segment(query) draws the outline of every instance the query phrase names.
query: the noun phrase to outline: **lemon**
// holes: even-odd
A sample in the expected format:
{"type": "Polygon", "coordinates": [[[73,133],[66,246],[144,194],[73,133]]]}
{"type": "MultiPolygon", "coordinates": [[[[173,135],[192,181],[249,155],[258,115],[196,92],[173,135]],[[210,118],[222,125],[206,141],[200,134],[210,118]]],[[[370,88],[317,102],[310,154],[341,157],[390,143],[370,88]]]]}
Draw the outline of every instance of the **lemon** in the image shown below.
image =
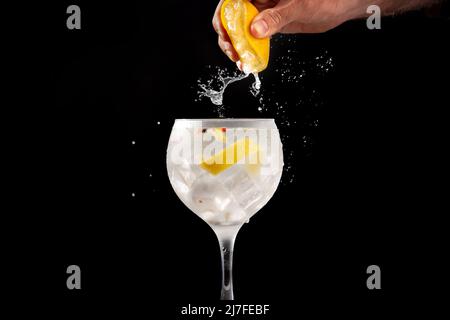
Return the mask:
{"type": "Polygon", "coordinates": [[[252,172],[255,172],[259,166],[259,162],[258,155],[259,152],[258,145],[252,140],[248,138],[244,138],[235,142],[231,145],[220,151],[208,159],[203,161],[200,165],[201,167],[209,172],[214,175],[218,175],[218,174],[236,164],[245,158],[245,161],[243,161],[248,169],[252,169],[252,172]]]}
{"type": "Polygon", "coordinates": [[[267,67],[269,59],[270,43],[270,38],[258,39],[253,36],[250,31],[250,26],[253,19],[259,12],[255,6],[248,0],[225,0],[221,8],[221,20],[224,27],[231,40],[233,46],[238,54],[242,64],[242,68],[245,73],[257,73],[264,70],[267,67]]]}

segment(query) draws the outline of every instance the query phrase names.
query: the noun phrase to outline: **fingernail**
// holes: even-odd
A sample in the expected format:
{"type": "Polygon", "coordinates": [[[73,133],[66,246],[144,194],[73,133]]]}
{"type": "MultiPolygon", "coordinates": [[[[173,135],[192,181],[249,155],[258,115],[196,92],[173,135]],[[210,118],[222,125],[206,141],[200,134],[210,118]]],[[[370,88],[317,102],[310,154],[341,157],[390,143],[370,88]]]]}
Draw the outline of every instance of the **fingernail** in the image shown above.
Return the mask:
{"type": "Polygon", "coordinates": [[[252,27],[254,35],[258,37],[262,37],[265,36],[268,31],[268,25],[264,20],[260,20],[253,23],[252,27]]]}
{"type": "Polygon", "coordinates": [[[229,50],[225,50],[225,54],[231,59],[232,59],[232,52],[229,50]]]}

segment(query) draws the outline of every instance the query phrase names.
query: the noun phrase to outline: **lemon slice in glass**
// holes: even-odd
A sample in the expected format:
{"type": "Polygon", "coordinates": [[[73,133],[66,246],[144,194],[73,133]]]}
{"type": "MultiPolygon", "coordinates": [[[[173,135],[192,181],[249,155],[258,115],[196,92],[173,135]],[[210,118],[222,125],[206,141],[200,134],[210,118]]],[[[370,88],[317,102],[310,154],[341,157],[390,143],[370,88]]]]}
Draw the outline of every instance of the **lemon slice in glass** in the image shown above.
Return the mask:
{"type": "Polygon", "coordinates": [[[239,140],[218,152],[208,159],[203,161],[199,166],[214,175],[218,175],[218,174],[234,165],[242,162],[245,166],[253,172],[256,172],[259,165],[259,149],[257,144],[252,140],[248,138],[244,138],[239,140]]]}

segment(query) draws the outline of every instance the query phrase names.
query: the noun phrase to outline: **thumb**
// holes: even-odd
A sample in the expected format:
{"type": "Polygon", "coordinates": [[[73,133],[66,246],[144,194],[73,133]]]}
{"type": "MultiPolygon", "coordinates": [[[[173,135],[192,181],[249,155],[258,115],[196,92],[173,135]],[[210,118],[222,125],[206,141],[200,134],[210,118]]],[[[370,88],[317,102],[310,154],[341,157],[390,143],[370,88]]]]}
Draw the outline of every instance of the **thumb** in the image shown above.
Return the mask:
{"type": "Polygon", "coordinates": [[[262,38],[269,37],[274,34],[278,32],[286,25],[291,22],[291,13],[290,9],[288,5],[279,6],[261,11],[253,20],[250,29],[253,36],[257,38],[262,38]]]}

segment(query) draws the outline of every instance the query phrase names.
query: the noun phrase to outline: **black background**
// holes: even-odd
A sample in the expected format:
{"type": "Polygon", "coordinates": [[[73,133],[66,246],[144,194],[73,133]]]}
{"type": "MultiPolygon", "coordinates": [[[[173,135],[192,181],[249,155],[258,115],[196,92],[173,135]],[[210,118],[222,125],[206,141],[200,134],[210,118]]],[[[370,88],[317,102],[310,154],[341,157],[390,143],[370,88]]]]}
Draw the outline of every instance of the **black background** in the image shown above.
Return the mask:
{"type": "MultiPolygon", "coordinates": [[[[211,23],[216,1],[148,1],[115,3],[78,1],[82,12],[82,30],[66,30],[68,2],[46,7],[46,30],[33,30],[39,37],[26,54],[39,53],[35,66],[39,71],[29,74],[35,91],[44,98],[23,112],[31,125],[23,133],[23,153],[15,211],[14,236],[8,240],[13,258],[4,263],[16,272],[6,277],[14,284],[14,297],[30,296],[36,307],[62,318],[75,315],[139,315],[150,317],[157,313],[175,319],[181,305],[189,303],[206,304],[218,301],[220,290],[220,250],[212,230],[181,203],[170,186],[165,169],[165,152],[171,127],[175,118],[217,117],[216,110],[208,100],[195,101],[198,79],[209,75],[206,65],[234,68],[220,50],[211,23]],[[66,268],[75,263],[82,269],[82,291],[66,290],[66,268]]],[[[269,67],[263,74],[263,88],[270,88],[273,100],[288,101],[288,112],[281,117],[274,107],[259,113],[257,100],[248,93],[248,80],[232,85],[225,94],[226,117],[274,117],[284,138],[284,150],[291,166],[273,199],[241,229],[235,247],[235,295],[239,303],[272,303],[274,318],[341,315],[357,319],[418,311],[433,312],[444,300],[444,283],[448,269],[445,225],[440,220],[447,212],[442,204],[446,193],[445,165],[449,56],[448,41],[450,21],[443,10],[441,17],[431,17],[422,12],[382,19],[382,30],[369,31],[363,21],[352,21],[326,34],[290,36],[273,41],[269,67]],[[300,84],[282,84],[276,61],[290,49],[295,51],[293,60],[307,63],[325,52],[333,58],[334,66],[328,74],[316,74],[312,68],[300,84]],[[369,291],[366,287],[366,268],[373,263],[382,269],[382,291],[369,291]],[[288,119],[296,123],[288,127],[279,124],[288,119]],[[301,96],[303,103],[289,104],[301,96]],[[310,143],[300,143],[305,135],[310,143]],[[310,126],[315,119],[319,127],[310,126]]]]}

